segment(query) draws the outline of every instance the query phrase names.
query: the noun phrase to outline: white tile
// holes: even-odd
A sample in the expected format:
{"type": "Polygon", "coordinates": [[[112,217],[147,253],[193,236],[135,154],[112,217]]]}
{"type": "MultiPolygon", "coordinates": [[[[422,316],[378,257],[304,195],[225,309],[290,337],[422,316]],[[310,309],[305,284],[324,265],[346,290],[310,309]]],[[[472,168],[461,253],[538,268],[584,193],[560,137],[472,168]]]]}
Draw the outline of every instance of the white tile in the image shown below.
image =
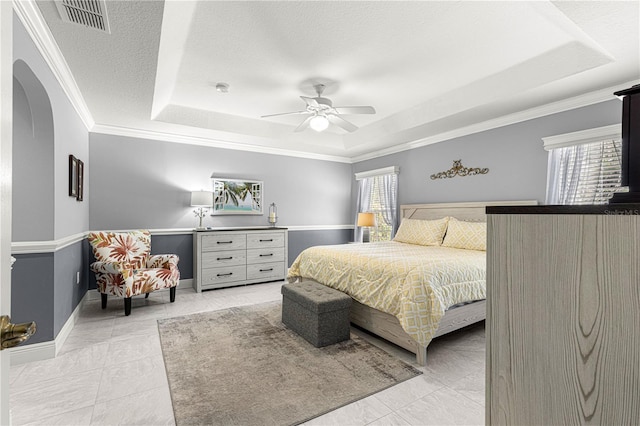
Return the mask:
{"type": "Polygon", "coordinates": [[[126,339],[112,340],[109,345],[105,367],[109,367],[131,361],[148,358],[162,354],[159,337],[157,334],[143,337],[133,336],[126,339]]]}
{"type": "Polygon", "coordinates": [[[27,364],[23,364],[19,365],[11,365],[10,368],[10,373],[9,384],[13,384],[20,375],[24,369],[26,365],[27,364]]]}
{"type": "Polygon", "coordinates": [[[374,398],[378,400],[389,408],[394,411],[399,409],[437,390],[442,389],[445,385],[437,379],[435,374],[428,372],[403,382],[380,392],[374,395],[374,398]]]}
{"type": "Polygon", "coordinates": [[[95,405],[91,425],[152,425],[157,426],[166,425],[168,426],[175,425],[171,400],[168,387],[161,387],[137,394],[105,402],[100,402],[95,405]]]}
{"type": "Polygon", "coordinates": [[[482,372],[475,373],[465,377],[449,385],[449,387],[465,396],[483,406],[485,405],[485,390],[486,378],[483,370],[482,372]]]}
{"type": "Polygon", "coordinates": [[[411,426],[411,424],[406,421],[400,416],[396,413],[392,413],[368,424],[368,426],[411,426]]]}
{"type": "Polygon", "coordinates": [[[63,378],[70,374],[76,374],[91,370],[100,369],[105,365],[109,343],[100,343],[102,344],[93,345],[71,352],[59,355],[55,358],[28,363],[25,369],[15,381],[12,385],[12,389],[17,392],[20,392],[22,388],[36,383],[59,378],[63,378]]]}
{"type": "Polygon", "coordinates": [[[101,379],[98,393],[100,402],[105,402],[125,396],[138,394],[142,392],[161,387],[168,387],[168,382],[166,377],[165,368],[162,356],[159,355],[131,361],[123,360],[122,362],[105,368],[101,379]]]}
{"type": "Polygon", "coordinates": [[[395,412],[401,416],[404,420],[413,425],[484,425],[484,408],[480,405],[472,401],[451,389],[445,387],[422,398],[395,412]]]}
{"type": "MultiPolygon", "coordinates": [[[[53,416],[37,419],[36,421],[25,424],[28,426],[87,426],[91,424],[91,420],[94,408],[91,405],[80,409],[53,416]]],[[[17,425],[13,422],[14,426],[17,425]]]]}
{"type": "Polygon", "coordinates": [[[308,426],[331,425],[365,425],[391,413],[391,410],[383,404],[380,404],[379,401],[372,397],[368,397],[360,400],[353,403],[337,409],[324,415],[311,420],[304,424],[308,426]]]}
{"type": "Polygon", "coordinates": [[[99,384],[102,373],[102,368],[75,374],[70,374],[60,378],[34,383],[27,386],[21,387],[20,391],[10,391],[10,410],[13,424],[23,424],[36,421],[40,419],[78,410],[85,407],[91,406],[95,403],[99,384]]]}

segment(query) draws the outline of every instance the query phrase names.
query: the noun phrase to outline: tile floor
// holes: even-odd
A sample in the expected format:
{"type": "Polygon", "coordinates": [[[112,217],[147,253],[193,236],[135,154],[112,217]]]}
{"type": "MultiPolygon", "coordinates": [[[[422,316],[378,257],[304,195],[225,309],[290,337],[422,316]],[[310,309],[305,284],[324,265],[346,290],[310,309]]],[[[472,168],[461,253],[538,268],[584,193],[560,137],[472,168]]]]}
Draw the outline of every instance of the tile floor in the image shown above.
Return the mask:
{"type": "MultiPolygon", "coordinates": [[[[170,304],[168,291],[154,293],[147,299],[134,297],[131,317],[124,317],[122,300],[110,299],[106,310],[101,310],[99,297],[96,293],[84,304],[78,321],[56,358],[11,367],[11,406],[12,425],[174,425],[173,413],[157,329],[157,319],[231,307],[280,300],[280,283],[270,283],[209,291],[198,294],[189,288],[178,290],[175,304],[170,304]]],[[[429,347],[427,364],[422,375],[310,421],[305,425],[405,425],[484,424],[484,373],[485,369],[484,324],[481,323],[433,341],[429,347]]],[[[409,362],[414,362],[414,355],[372,337],[361,330],[352,331],[409,362]]]]}

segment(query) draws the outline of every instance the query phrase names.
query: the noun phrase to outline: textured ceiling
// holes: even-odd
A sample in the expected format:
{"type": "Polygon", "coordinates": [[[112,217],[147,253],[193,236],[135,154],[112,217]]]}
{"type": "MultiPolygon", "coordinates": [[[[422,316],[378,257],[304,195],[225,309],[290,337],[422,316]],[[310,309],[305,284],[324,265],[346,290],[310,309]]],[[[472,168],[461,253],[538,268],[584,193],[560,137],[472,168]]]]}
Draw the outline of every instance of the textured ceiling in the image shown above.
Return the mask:
{"type": "Polygon", "coordinates": [[[509,114],[519,113],[605,89],[622,89],[640,80],[639,1],[494,2],[414,1],[408,2],[278,1],[106,1],[111,35],[62,21],[52,1],[41,1],[38,6],[69,67],[95,123],[103,128],[140,130],[192,137],[233,147],[284,150],[357,159],[438,139],[509,114]],[[373,105],[378,114],[344,117],[361,128],[351,134],[333,126],[321,134],[310,129],[299,133],[292,132],[305,116],[260,117],[268,114],[304,110],[300,96],[314,96],[313,84],[326,83],[325,95],[337,105],[373,105]],[[231,85],[228,93],[218,93],[214,86],[221,81],[231,85]]]}

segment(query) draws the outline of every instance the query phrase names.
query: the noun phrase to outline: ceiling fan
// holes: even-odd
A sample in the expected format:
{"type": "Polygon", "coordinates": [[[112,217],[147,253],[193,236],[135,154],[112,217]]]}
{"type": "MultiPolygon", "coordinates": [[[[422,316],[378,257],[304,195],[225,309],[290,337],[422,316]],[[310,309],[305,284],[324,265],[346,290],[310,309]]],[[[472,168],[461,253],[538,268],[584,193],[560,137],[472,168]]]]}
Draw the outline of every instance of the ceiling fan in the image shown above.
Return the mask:
{"type": "Polygon", "coordinates": [[[306,109],[301,111],[265,115],[261,118],[287,115],[310,114],[301,124],[297,126],[294,132],[300,132],[309,127],[319,132],[326,130],[331,123],[349,132],[356,131],[358,127],[341,117],[342,114],[348,115],[353,114],[375,114],[376,112],[373,106],[358,106],[334,107],[331,100],[321,96],[326,86],[323,84],[317,84],[313,86],[318,96],[314,97],[299,96],[306,104],[306,109]]]}

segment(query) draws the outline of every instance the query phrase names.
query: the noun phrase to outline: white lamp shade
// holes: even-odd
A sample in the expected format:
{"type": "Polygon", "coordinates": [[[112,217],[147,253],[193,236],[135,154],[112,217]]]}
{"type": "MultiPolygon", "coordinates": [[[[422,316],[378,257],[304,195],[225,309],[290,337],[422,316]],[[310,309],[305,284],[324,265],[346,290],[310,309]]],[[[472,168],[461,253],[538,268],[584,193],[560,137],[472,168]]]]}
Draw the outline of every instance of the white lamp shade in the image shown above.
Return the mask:
{"type": "Polygon", "coordinates": [[[362,227],[371,227],[375,226],[375,217],[374,213],[366,212],[364,213],[358,213],[357,226],[362,227]]]}
{"type": "Polygon", "coordinates": [[[317,115],[310,120],[309,125],[312,129],[319,132],[323,131],[327,129],[329,125],[329,121],[328,120],[325,116],[321,115],[317,115]]]}
{"type": "Polygon", "coordinates": [[[196,207],[213,207],[213,192],[209,191],[192,191],[191,194],[191,206],[196,207]]]}

